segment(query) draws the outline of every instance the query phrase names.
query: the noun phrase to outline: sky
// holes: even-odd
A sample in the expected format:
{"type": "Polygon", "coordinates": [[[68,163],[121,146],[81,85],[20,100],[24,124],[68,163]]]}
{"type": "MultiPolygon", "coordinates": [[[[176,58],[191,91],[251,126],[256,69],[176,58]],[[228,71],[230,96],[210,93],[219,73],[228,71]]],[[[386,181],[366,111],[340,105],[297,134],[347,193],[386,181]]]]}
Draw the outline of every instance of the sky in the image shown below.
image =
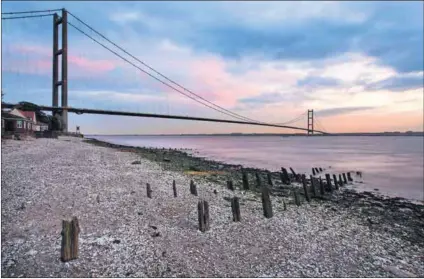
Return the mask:
{"type": "MultiPolygon", "coordinates": [[[[424,72],[423,47],[423,2],[375,2],[319,1],[303,2],[193,2],[124,2],[20,1],[14,2],[2,2],[2,12],[8,12],[65,8],[146,64],[205,99],[236,113],[262,122],[283,123],[303,115],[293,126],[307,127],[306,111],[314,109],[316,127],[332,132],[423,131],[423,78],[424,72]]],[[[202,105],[163,85],[82,34],[72,26],[68,26],[68,63],[69,105],[76,107],[197,116],[230,119],[230,117],[202,105]]],[[[52,105],[52,16],[48,17],[2,20],[2,88],[5,102],[28,101],[44,105],[52,105]]],[[[145,118],[69,114],[69,130],[74,131],[77,124],[85,134],[157,134],[255,132],[293,132],[293,130],[242,125],[145,118]]],[[[70,15],[69,22],[142,69],[158,77],[155,73],[106,42],[70,15]]]]}

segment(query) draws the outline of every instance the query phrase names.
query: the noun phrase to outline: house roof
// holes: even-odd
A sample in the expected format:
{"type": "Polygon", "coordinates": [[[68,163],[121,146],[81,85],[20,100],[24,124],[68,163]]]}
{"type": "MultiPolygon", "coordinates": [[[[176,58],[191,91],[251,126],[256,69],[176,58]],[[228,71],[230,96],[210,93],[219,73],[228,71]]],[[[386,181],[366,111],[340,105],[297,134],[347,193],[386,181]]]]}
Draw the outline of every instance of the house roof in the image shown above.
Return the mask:
{"type": "Polygon", "coordinates": [[[2,112],[1,117],[2,119],[6,119],[21,120],[27,120],[26,118],[19,116],[6,112],[2,112]]]}

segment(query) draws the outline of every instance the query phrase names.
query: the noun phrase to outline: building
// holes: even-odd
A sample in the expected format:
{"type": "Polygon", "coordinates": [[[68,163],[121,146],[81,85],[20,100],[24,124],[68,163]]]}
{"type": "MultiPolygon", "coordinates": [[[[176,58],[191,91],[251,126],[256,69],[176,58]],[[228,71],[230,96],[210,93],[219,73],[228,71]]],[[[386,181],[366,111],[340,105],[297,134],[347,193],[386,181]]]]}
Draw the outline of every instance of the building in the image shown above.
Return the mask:
{"type": "Polygon", "coordinates": [[[23,111],[15,108],[9,111],[3,110],[2,113],[2,133],[4,132],[8,133],[8,132],[29,134],[38,131],[43,131],[48,130],[49,126],[45,123],[37,121],[36,113],[33,111],[23,111]]]}
{"type": "Polygon", "coordinates": [[[1,116],[2,122],[2,134],[12,133],[19,134],[28,134],[33,132],[32,127],[32,120],[27,119],[26,117],[14,114],[10,112],[5,112],[3,111],[1,116]]]}
{"type": "Polygon", "coordinates": [[[35,111],[24,111],[14,108],[10,113],[15,115],[29,119],[31,124],[30,124],[32,131],[43,131],[48,130],[48,124],[38,121],[36,115],[35,111]]]}

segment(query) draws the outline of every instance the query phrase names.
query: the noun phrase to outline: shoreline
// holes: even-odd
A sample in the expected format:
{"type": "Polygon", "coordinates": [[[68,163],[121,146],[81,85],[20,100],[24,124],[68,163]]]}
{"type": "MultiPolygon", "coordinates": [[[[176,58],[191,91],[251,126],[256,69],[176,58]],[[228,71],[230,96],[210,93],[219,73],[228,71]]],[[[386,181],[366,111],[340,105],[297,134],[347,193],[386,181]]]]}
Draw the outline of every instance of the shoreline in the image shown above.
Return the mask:
{"type": "MultiPolygon", "coordinates": [[[[307,203],[301,183],[294,182],[290,185],[284,185],[281,181],[279,172],[273,172],[263,169],[248,167],[216,161],[202,157],[198,157],[185,151],[174,149],[129,146],[110,143],[92,138],[87,138],[83,142],[126,152],[132,152],[142,157],[158,164],[166,171],[182,172],[187,174],[197,181],[202,181],[205,183],[211,183],[218,184],[225,189],[228,178],[233,181],[235,188],[242,190],[242,170],[248,173],[248,178],[251,189],[249,191],[253,192],[256,196],[260,198],[260,193],[259,189],[254,187],[256,180],[254,174],[258,172],[263,184],[266,183],[266,173],[270,172],[275,185],[271,189],[271,195],[284,198],[285,203],[295,207],[294,197],[291,190],[296,189],[300,196],[302,205],[307,203]],[[196,177],[196,172],[202,173],[200,177],[196,177]]],[[[368,216],[367,219],[370,224],[384,224],[388,227],[383,228],[386,232],[391,223],[401,220],[407,220],[404,225],[410,225],[407,223],[411,218],[407,214],[412,213],[418,220],[412,227],[419,228],[421,223],[421,231],[413,229],[408,234],[413,241],[421,241],[424,245],[424,204],[401,197],[391,197],[368,191],[358,191],[354,189],[347,189],[346,186],[340,186],[340,190],[332,193],[328,193],[323,197],[316,197],[316,200],[329,206],[334,206],[347,208],[351,208],[353,213],[359,216],[368,216]]],[[[403,236],[404,234],[399,230],[395,232],[403,236]]],[[[319,176],[323,175],[325,180],[325,170],[319,176]]]]}
{"type": "MultiPolygon", "coordinates": [[[[268,219],[264,217],[259,192],[240,190],[241,180],[240,167],[193,157],[184,152],[173,150],[125,147],[97,141],[66,137],[57,139],[37,139],[29,144],[23,141],[9,141],[2,145],[2,277],[268,277],[400,277],[423,276],[422,255],[424,251],[424,206],[415,205],[402,199],[388,199],[343,188],[306,203],[302,194],[300,207],[294,204],[291,191],[301,185],[282,186],[278,173],[273,174],[275,188],[271,197],[274,217],[268,219]],[[81,226],[79,259],[64,264],[59,260],[61,220],[66,220],[77,215],[81,226]],[[197,203],[200,198],[208,200],[211,210],[211,229],[205,233],[199,232],[197,226],[197,203]],[[240,197],[241,222],[232,222],[230,204],[228,200],[232,195],[240,197]],[[199,197],[192,196],[187,188],[192,179],[198,187],[199,197]],[[233,178],[236,189],[232,192],[225,187],[227,178],[233,178]],[[153,198],[146,198],[146,182],[152,184],[153,198]],[[178,198],[172,196],[172,180],[178,187],[178,198]]],[[[251,186],[255,184],[255,177],[250,175],[251,186]]],[[[250,174],[259,170],[248,168],[250,174]]],[[[260,174],[266,182],[265,171],[260,174]]]]}

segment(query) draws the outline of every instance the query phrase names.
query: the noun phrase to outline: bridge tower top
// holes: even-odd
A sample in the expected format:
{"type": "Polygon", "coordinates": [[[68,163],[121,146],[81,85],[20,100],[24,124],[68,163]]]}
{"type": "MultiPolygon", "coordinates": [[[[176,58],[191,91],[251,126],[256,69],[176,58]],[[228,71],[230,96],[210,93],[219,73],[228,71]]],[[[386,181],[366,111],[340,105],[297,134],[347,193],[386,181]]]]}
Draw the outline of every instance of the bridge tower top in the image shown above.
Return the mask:
{"type": "Polygon", "coordinates": [[[308,110],[307,125],[308,135],[310,135],[314,134],[314,115],[313,108],[312,110],[308,110]]]}

